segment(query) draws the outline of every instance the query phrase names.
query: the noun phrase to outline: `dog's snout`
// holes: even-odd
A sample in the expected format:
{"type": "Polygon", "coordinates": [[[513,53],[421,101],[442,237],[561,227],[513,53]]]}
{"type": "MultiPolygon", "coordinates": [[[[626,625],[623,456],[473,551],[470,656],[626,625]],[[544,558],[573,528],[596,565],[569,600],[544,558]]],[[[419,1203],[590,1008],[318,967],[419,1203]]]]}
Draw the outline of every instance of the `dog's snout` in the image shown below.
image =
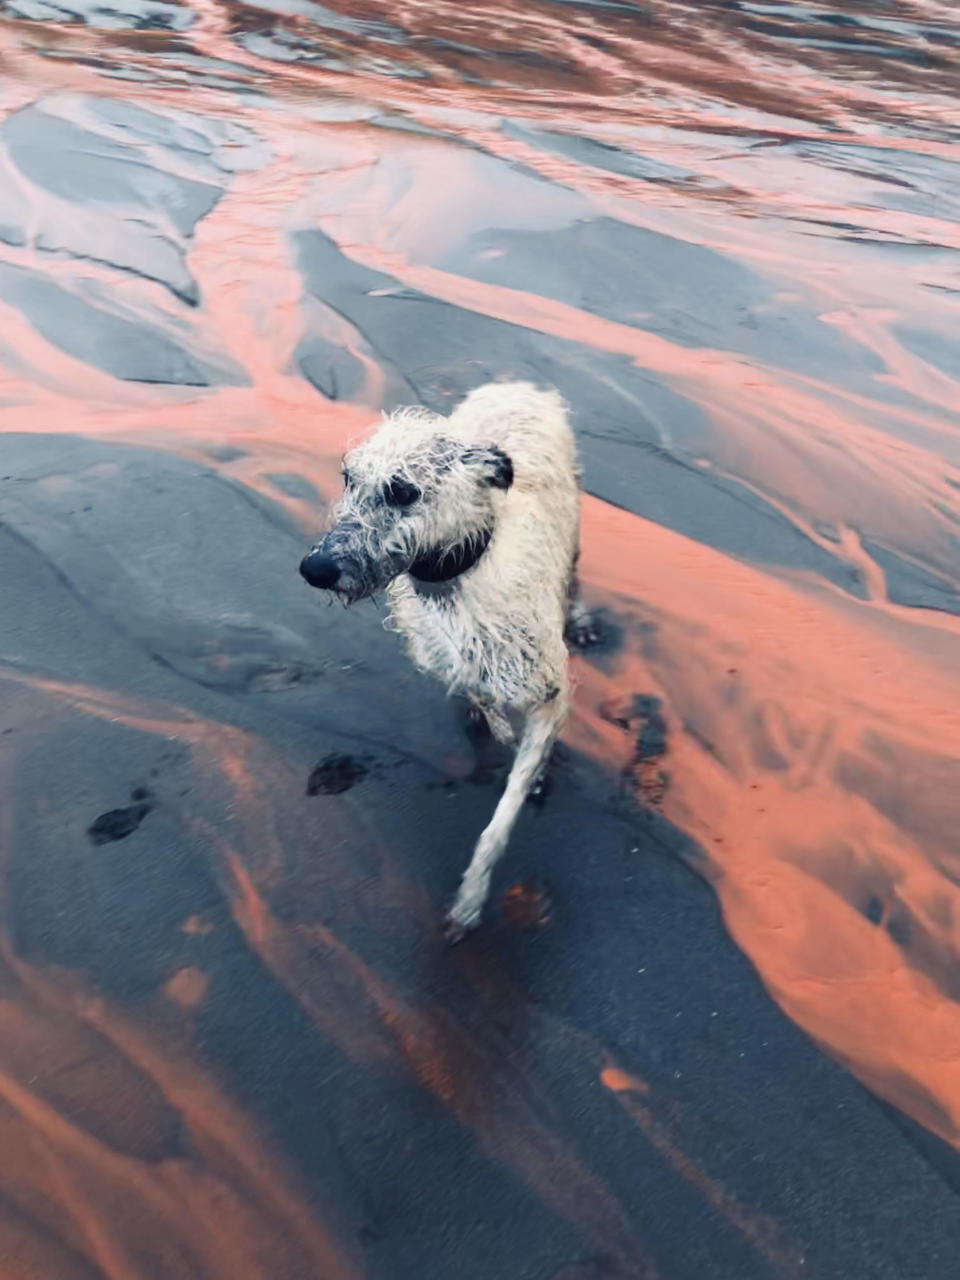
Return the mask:
{"type": "Polygon", "coordinates": [[[300,563],[300,572],[303,577],[311,586],[322,589],[332,589],[337,583],[341,576],[341,568],[334,559],[322,551],[314,550],[307,554],[300,563]]]}

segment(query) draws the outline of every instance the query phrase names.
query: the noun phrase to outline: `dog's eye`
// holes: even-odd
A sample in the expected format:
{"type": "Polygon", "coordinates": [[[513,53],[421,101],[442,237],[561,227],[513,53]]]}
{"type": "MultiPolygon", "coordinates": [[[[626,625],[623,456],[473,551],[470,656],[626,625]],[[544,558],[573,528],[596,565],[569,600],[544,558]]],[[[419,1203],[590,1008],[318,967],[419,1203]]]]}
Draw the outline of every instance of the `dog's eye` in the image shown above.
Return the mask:
{"type": "Polygon", "coordinates": [[[394,476],[384,490],[384,498],[388,505],[400,507],[408,507],[421,498],[421,491],[417,486],[405,480],[401,477],[394,476]]]}

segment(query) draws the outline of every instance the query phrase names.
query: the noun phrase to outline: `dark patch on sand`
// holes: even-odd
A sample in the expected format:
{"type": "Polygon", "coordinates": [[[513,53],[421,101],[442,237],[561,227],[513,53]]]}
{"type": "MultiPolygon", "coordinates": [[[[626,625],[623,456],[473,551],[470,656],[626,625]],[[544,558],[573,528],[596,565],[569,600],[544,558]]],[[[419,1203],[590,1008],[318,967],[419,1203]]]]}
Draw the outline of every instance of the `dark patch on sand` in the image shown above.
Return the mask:
{"type": "Polygon", "coordinates": [[[368,767],[363,761],[351,755],[334,753],[328,756],[313,769],[307,780],[307,794],[311,796],[341,794],[349,790],[367,775],[368,767]]]}
{"type": "Polygon", "coordinates": [[[124,839],[136,831],[153,807],[150,803],[142,802],[130,806],[109,811],[100,815],[87,830],[87,835],[92,844],[99,846],[124,839]]]}
{"type": "Polygon", "coordinates": [[[661,758],[666,751],[667,735],[667,725],[662,713],[662,703],[660,699],[651,695],[636,695],[634,701],[633,718],[639,721],[636,737],[635,760],[641,761],[661,758]]]}

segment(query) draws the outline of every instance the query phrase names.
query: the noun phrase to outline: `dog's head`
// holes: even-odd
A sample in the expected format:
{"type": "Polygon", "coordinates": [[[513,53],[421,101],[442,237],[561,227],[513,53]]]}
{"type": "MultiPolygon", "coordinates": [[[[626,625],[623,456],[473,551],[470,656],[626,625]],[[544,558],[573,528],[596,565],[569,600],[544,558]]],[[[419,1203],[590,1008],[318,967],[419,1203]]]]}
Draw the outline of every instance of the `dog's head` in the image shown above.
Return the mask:
{"type": "Polygon", "coordinates": [[[494,529],[497,497],[513,484],[513,461],[495,445],[464,444],[444,433],[445,419],[418,411],[405,411],[389,417],[372,437],[344,457],[344,493],[334,512],[334,523],[302,560],[299,571],[310,585],[333,591],[348,603],[376,594],[401,573],[408,572],[422,581],[441,583],[469,570],[484,552],[494,529]]]}

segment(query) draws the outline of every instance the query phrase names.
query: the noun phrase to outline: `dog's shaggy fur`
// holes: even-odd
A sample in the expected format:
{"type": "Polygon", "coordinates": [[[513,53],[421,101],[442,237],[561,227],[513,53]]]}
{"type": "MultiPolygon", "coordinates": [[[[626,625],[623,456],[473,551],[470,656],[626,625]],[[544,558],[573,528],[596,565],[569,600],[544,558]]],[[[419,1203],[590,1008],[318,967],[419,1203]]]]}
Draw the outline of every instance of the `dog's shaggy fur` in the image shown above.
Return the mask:
{"type": "Polygon", "coordinates": [[[394,620],[416,665],[444,682],[449,692],[465,695],[499,740],[516,743],[516,755],[504,792],[488,827],[482,834],[448,917],[448,935],[456,939],[480,922],[493,867],[503,852],[525,796],[541,779],[553,743],[567,715],[569,696],[567,638],[581,644],[592,636],[589,615],[580,603],[575,574],[579,540],[579,491],[575,443],[560,396],[526,384],[490,384],[470,393],[447,419],[423,409],[404,410],[387,417],[376,432],[344,458],[345,489],[331,529],[302,561],[301,572],[310,584],[336,591],[350,603],[386,588],[394,620]]]}

